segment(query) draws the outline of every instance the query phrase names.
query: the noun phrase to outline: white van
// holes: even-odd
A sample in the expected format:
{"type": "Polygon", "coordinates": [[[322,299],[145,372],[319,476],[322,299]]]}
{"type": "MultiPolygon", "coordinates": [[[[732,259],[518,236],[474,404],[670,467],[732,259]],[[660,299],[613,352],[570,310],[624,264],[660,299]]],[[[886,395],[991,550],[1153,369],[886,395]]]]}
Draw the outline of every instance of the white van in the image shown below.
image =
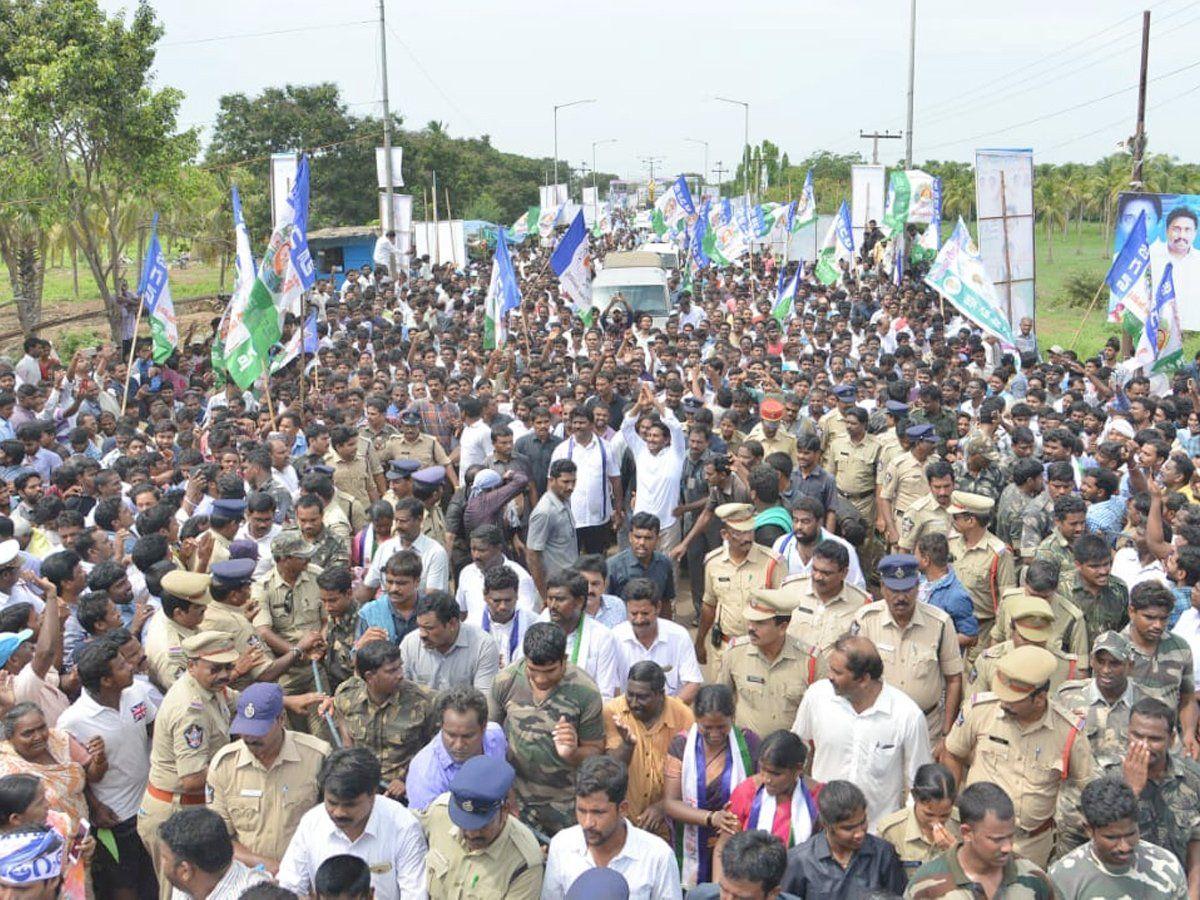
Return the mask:
{"type": "Polygon", "coordinates": [[[677,269],[679,265],[679,252],[677,247],[670,243],[647,242],[638,247],[638,252],[646,252],[658,255],[662,267],[668,270],[677,269]]]}
{"type": "Polygon", "coordinates": [[[671,307],[667,273],[659,263],[655,253],[634,251],[625,253],[610,253],[602,261],[603,268],[596,275],[592,283],[592,306],[600,314],[604,313],[618,294],[628,303],[635,317],[642,312],[651,314],[655,328],[664,326],[671,307]]]}

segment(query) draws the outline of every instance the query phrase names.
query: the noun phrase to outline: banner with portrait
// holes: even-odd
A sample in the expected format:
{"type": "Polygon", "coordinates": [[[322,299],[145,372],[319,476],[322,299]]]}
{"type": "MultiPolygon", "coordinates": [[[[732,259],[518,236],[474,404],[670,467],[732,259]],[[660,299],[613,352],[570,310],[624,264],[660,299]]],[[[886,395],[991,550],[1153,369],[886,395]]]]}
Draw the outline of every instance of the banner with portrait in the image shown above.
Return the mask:
{"type": "MultiPolygon", "coordinates": [[[[1151,297],[1158,286],[1167,263],[1171,263],[1175,294],[1183,329],[1187,331],[1200,331],[1200,249],[1197,245],[1200,216],[1200,194],[1163,194],[1123,192],[1118,195],[1116,226],[1114,230],[1114,257],[1119,253],[1141,213],[1145,212],[1147,237],[1150,253],[1151,297]]],[[[1110,295],[1109,310],[1111,320],[1119,317],[1115,299],[1110,295]]]]}

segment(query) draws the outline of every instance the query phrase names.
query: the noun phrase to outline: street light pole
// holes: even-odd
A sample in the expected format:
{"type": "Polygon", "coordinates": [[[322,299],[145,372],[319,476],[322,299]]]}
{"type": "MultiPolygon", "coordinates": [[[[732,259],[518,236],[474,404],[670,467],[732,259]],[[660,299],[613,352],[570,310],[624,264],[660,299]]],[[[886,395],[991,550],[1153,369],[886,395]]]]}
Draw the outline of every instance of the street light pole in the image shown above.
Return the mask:
{"type": "Polygon", "coordinates": [[[707,183],[708,167],[709,142],[703,140],[692,138],[683,139],[687,142],[695,143],[703,145],[704,149],[704,167],[702,183],[707,183]]]}
{"type": "MultiPolygon", "coordinates": [[[[385,236],[387,231],[395,229],[393,202],[393,166],[391,146],[391,128],[389,102],[386,36],[385,0],[379,0],[380,44],[382,95],[382,111],[384,123],[383,140],[385,159],[385,214],[381,223],[385,236]]],[[[393,280],[396,276],[396,262],[393,254],[389,254],[388,269],[393,280]]]]}
{"type": "Polygon", "coordinates": [[[557,190],[558,178],[558,110],[565,108],[578,105],[597,102],[593,99],[584,99],[561,104],[554,105],[553,109],[554,115],[554,158],[553,162],[554,180],[555,189],[557,190]]]}
{"type": "Polygon", "coordinates": [[[749,134],[749,118],[750,104],[745,101],[736,100],[717,96],[715,100],[742,106],[744,110],[744,142],[743,189],[744,195],[748,198],[748,185],[750,162],[751,156],[749,134]]]}
{"type": "Polygon", "coordinates": [[[907,96],[907,121],[905,137],[906,141],[906,169],[911,169],[913,164],[913,131],[914,107],[915,55],[916,25],[916,0],[911,0],[910,7],[910,35],[907,96]]]}

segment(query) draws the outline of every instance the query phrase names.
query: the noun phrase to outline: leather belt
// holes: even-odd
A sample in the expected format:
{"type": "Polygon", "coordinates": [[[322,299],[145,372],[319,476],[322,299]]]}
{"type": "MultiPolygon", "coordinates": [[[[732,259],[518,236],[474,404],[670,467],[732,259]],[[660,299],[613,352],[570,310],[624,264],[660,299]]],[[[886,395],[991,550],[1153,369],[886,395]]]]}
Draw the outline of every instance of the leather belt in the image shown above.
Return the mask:
{"type": "Polygon", "coordinates": [[[199,805],[204,805],[207,801],[204,793],[193,794],[181,793],[176,793],[160,789],[148,783],[147,788],[147,793],[152,797],[166,803],[173,803],[177,799],[180,804],[184,806],[199,805]]]}
{"type": "Polygon", "coordinates": [[[1026,837],[1034,837],[1044,833],[1054,827],[1055,821],[1053,817],[1051,817],[1044,821],[1036,828],[1027,832],[1026,837]]]}
{"type": "Polygon", "coordinates": [[[852,493],[839,489],[839,493],[845,498],[854,500],[868,498],[866,497],[874,496],[875,492],[873,489],[864,492],[852,493]]]}

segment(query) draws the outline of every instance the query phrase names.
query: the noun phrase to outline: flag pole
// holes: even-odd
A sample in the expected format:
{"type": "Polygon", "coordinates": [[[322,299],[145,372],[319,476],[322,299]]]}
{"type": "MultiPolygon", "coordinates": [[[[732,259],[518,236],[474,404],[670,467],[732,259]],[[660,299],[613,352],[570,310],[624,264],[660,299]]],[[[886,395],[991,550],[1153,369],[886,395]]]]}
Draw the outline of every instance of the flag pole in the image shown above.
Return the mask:
{"type": "Polygon", "coordinates": [[[135,357],[139,329],[145,304],[143,299],[139,293],[138,300],[138,310],[136,315],[129,357],[122,395],[121,416],[125,416],[133,362],[135,357]]]}
{"type": "Polygon", "coordinates": [[[1092,313],[1104,288],[1108,282],[1104,280],[1098,288],[1090,304],[1073,337],[1068,349],[1074,349],[1086,322],[1092,313]]]}

